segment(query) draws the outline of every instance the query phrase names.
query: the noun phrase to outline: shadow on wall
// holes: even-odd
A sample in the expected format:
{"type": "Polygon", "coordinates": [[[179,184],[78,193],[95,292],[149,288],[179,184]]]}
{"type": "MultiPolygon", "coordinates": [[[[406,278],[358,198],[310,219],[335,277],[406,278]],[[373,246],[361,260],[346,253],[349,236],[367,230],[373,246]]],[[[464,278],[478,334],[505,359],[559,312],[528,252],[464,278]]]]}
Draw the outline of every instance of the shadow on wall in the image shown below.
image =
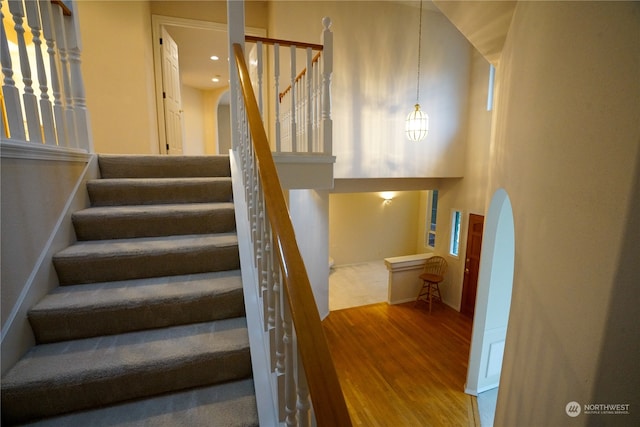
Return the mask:
{"type": "Polygon", "coordinates": [[[594,392],[590,402],[579,403],[629,404],[629,415],[593,415],[589,417],[588,426],[622,425],[640,425],[640,365],[637,360],[640,355],[640,309],[640,289],[638,282],[640,275],[640,265],[638,261],[638,249],[640,245],[640,149],[638,149],[635,170],[635,178],[627,212],[627,222],[625,228],[625,236],[621,247],[620,258],[608,312],[609,317],[604,331],[604,338],[600,351],[600,361],[594,385],[594,392]]]}

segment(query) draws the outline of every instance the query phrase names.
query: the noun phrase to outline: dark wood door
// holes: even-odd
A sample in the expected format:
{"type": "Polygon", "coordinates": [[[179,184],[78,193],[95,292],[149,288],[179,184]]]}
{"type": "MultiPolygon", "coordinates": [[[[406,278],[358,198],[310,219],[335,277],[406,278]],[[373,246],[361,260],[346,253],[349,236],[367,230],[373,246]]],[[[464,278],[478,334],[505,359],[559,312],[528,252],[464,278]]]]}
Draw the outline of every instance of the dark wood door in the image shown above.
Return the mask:
{"type": "Polygon", "coordinates": [[[481,248],[483,232],[484,216],[473,214],[469,214],[469,221],[467,241],[465,255],[465,266],[462,295],[461,308],[461,312],[469,317],[473,317],[475,307],[479,266],[481,252],[481,248]]]}

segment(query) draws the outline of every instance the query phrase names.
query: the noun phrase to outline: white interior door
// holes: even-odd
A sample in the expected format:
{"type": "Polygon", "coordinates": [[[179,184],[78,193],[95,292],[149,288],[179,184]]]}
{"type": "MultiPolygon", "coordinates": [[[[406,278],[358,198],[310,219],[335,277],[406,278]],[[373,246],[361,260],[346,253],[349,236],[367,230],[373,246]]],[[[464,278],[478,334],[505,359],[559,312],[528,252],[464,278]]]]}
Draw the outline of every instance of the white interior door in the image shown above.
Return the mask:
{"type": "Polygon", "coordinates": [[[180,77],[178,55],[178,46],[163,26],[162,28],[162,66],[163,98],[166,144],[167,154],[177,155],[183,153],[183,126],[182,107],[180,87],[180,77]]]}

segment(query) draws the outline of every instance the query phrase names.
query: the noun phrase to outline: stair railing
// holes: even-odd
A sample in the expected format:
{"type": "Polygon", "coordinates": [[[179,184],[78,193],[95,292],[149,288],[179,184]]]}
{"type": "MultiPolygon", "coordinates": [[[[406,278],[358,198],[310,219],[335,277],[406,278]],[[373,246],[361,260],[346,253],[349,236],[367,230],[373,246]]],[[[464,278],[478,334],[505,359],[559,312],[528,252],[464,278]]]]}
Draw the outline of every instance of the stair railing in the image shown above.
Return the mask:
{"type": "Polygon", "coordinates": [[[238,102],[241,141],[237,148],[242,175],[248,218],[248,233],[253,244],[253,258],[259,304],[263,326],[264,340],[271,370],[272,399],[280,422],[288,426],[304,426],[315,425],[331,427],[351,427],[351,421],[325,336],[307,272],[299,250],[256,97],[252,85],[242,46],[234,43],[233,48],[240,84],[241,98],[238,102]]]}
{"type": "Polygon", "coordinates": [[[330,87],[333,64],[333,35],[330,30],[331,20],[325,16],[323,20],[322,44],[315,44],[251,36],[245,36],[245,42],[255,44],[257,53],[255,60],[256,90],[260,111],[264,112],[262,95],[264,91],[264,72],[263,45],[272,46],[273,73],[272,77],[277,97],[274,107],[274,136],[275,144],[272,148],[275,153],[294,153],[332,155],[332,131],[330,87]],[[288,70],[281,70],[281,59],[284,55],[280,48],[289,48],[289,63],[288,70]],[[300,49],[304,50],[304,70],[297,72],[298,61],[297,56],[300,49]],[[280,92],[281,80],[290,84],[280,92]]]}
{"type": "Polygon", "coordinates": [[[81,69],[81,50],[78,23],[73,10],[73,1],[49,0],[8,0],[8,16],[0,9],[2,21],[0,53],[3,78],[1,103],[2,115],[2,136],[3,148],[28,144],[89,152],[93,152],[89,121],[81,69]]]}

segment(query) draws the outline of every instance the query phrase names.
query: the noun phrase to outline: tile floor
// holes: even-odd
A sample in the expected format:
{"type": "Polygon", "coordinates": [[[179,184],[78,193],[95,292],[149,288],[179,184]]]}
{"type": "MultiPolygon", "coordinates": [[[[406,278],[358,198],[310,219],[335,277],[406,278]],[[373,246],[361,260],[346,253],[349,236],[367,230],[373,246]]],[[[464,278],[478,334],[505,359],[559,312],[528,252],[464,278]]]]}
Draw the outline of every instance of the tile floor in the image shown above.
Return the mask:
{"type": "Polygon", "coordinates": [[[477,396],[478,410],[480,418],[481,427],[490,427],[494,425],[494,418],[497,400],[498,388],[495,388],[481,393],[477,396]]]}
{"type": "Polygon", "coordinates": [[[329,277],[329,311],[378,303],[387,301],[388,295],[388,272],[383,260],[377,260],[363,263],[335,266],[331,269],[329,277]]]}

